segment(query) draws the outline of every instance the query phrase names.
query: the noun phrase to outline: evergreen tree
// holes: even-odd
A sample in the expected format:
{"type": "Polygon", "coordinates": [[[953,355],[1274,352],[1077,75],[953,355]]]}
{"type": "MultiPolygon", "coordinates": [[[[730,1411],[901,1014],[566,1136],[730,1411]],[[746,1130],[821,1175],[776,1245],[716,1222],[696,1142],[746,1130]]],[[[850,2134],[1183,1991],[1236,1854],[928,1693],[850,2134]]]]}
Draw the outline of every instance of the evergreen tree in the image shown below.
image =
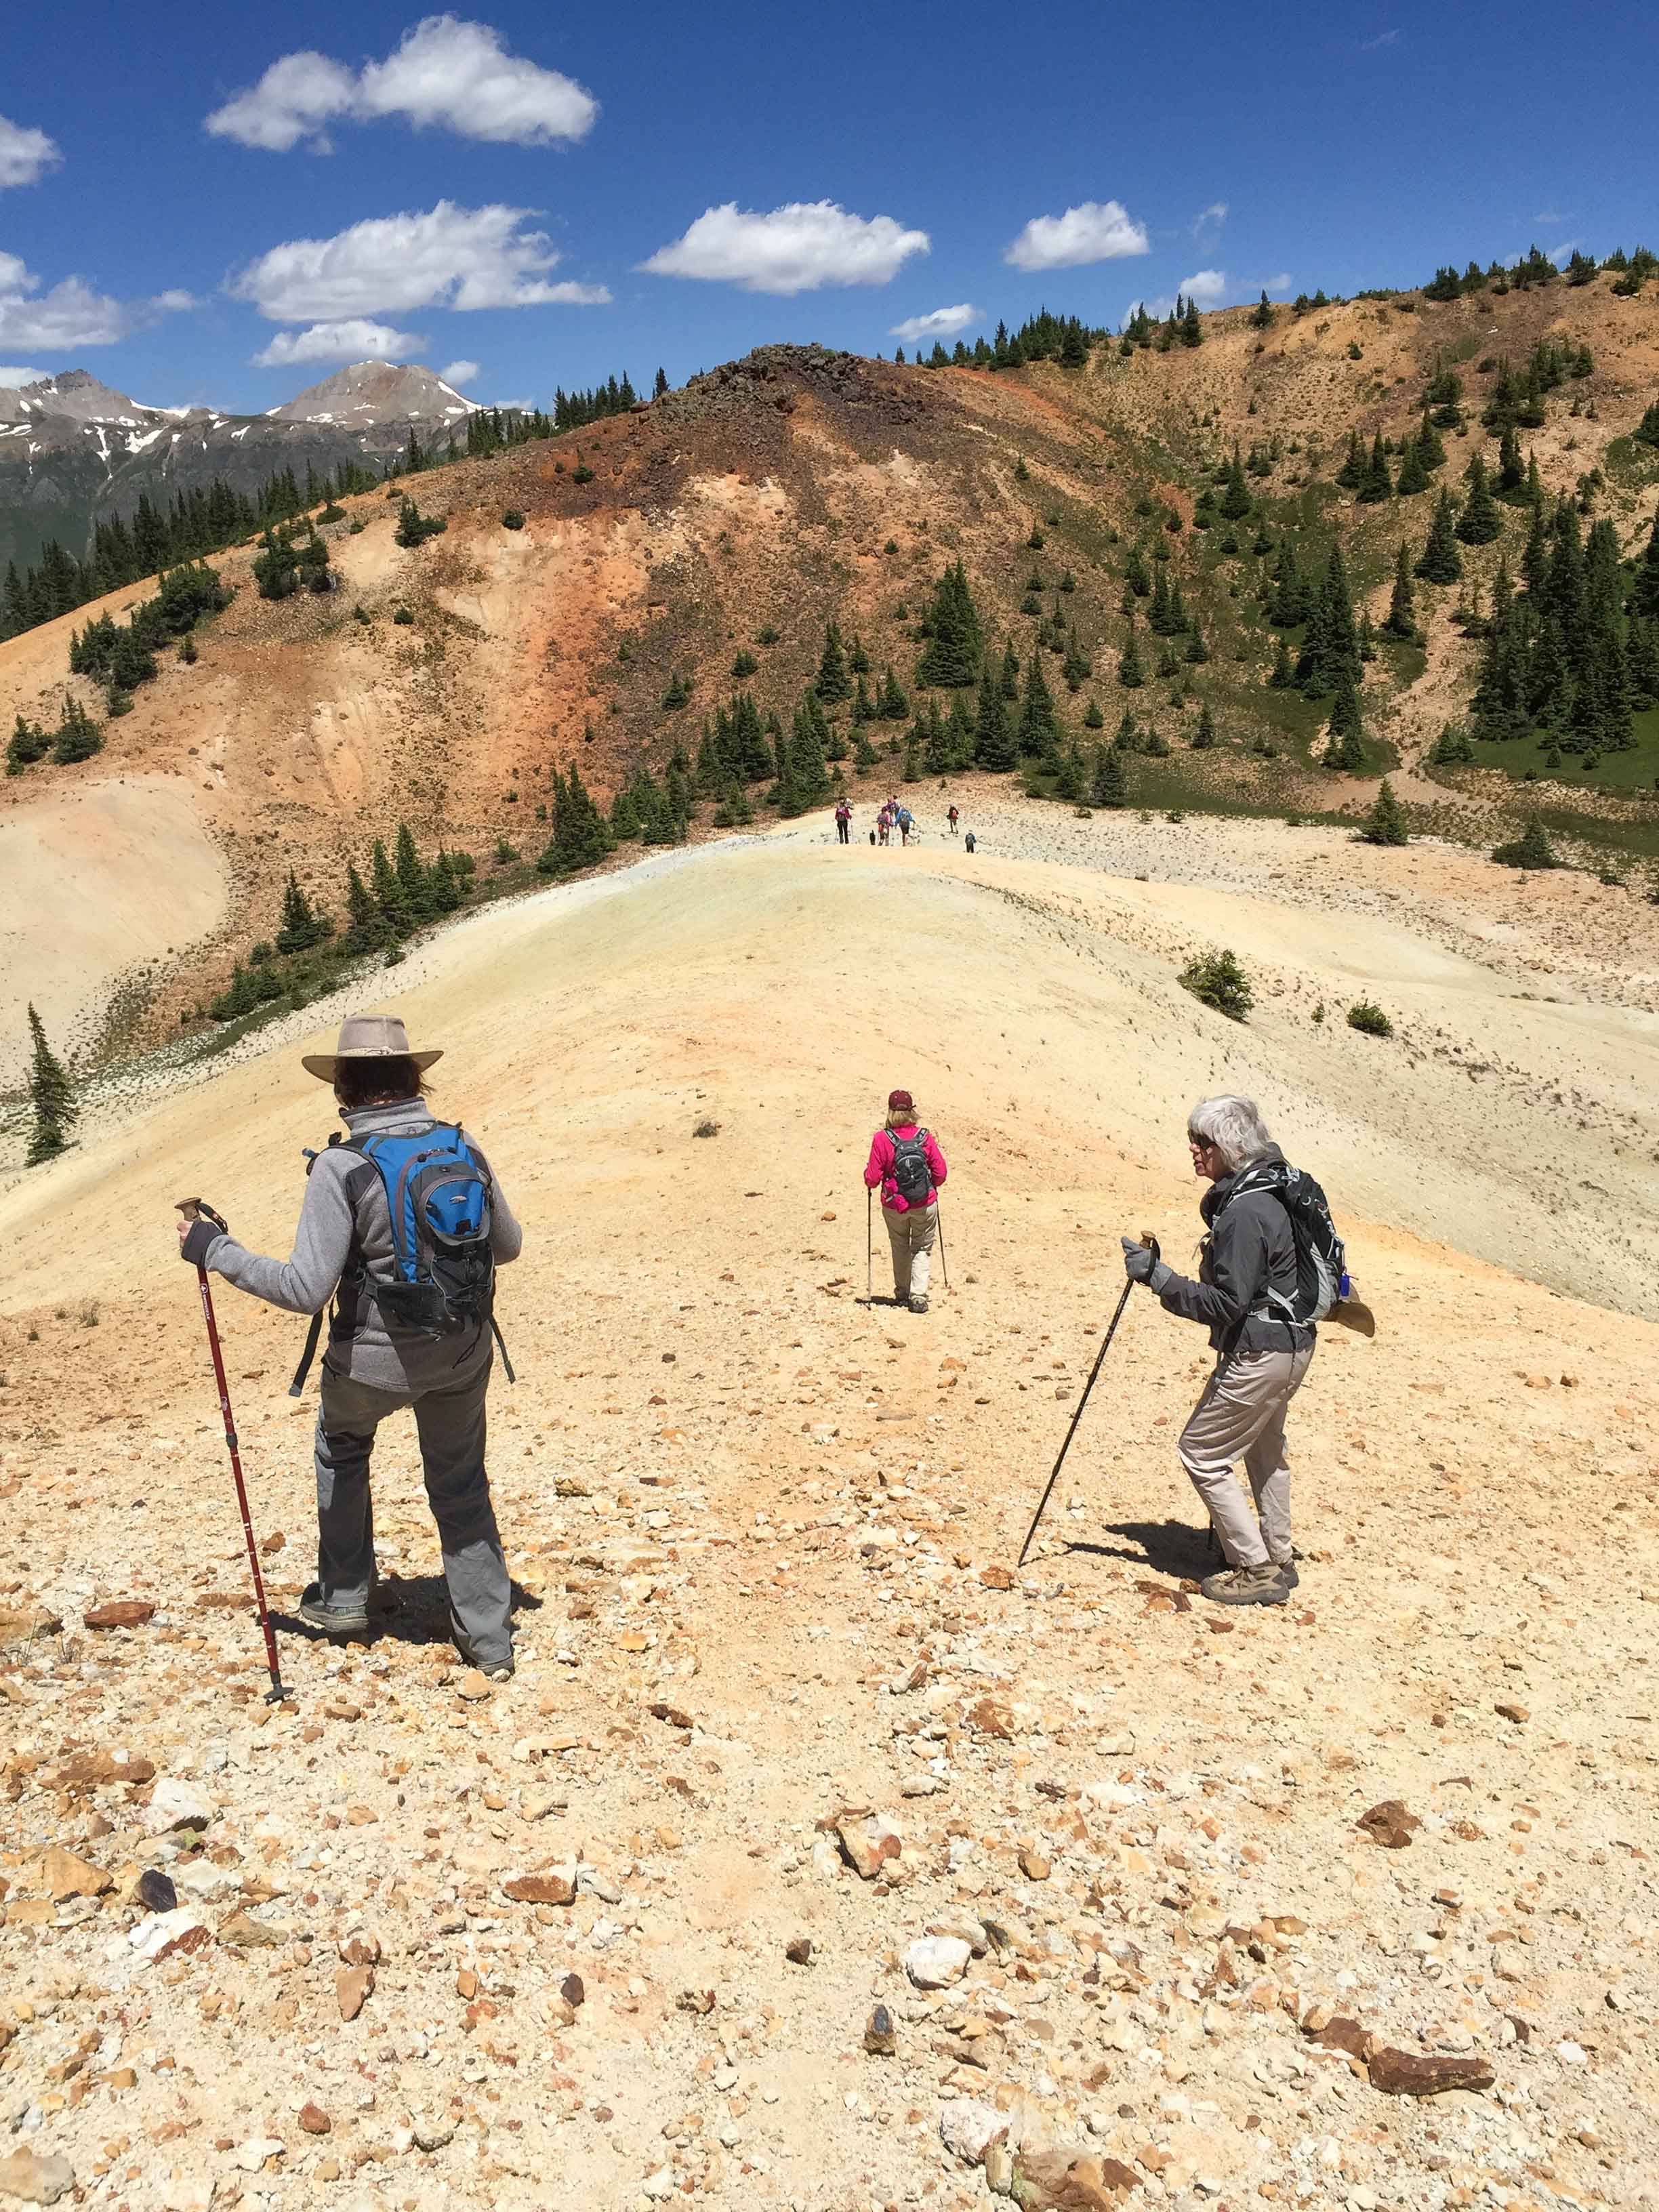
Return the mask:
{"type": "Polygon", "coordinates": [[[1395,489],[1398,496],[1403,498],[1418,495],[1428,489],[1429,477],[1421,446],[1417,438],[1407,438],[1395,489]]]}
{"type": "Polygon", "coordinates": [[[1464,544],[1474,545],[1493,542],[1501,534],[1502,522],[1499,510],[1488,486],[1484,460],[1478,452],[1471,457],[1466,474],[1468,489],[1456,525],[1455,536],[1464,544]]]}
{"type": "Polygon", "coordinates": [[[1374,435],[1370,453],[1357,488],[1357,496],[1360,504],[1384,503],[1394,495],[1394,485],[1380,431],[1374,435]]]}
{"type": "Polygon", "coordinates": [[[1350,428],[1346,458],[1342,466],[1336,473],[1334,482],[1340,489],[1358,492],[1364,479],[1366,470],[1365,459],[1358,428],[1350,428]]]}
{"type": "Polygon", "coordinates": [[[1131,547],[1126,561],[1125,580],[1136,598],[1145,598],[1151,592],[1152,586],[1141,547],[1138,544],[1131,547]]]}
{"type": "Polygon", "coordinates": [[[411,830],[406,821],[398,824],[394,850],[393,868],[410,922],[416,925],[431,918],[434,909],[428,872],[421,861],[411,830]]]}
{"type": "Polygon", "coordinates": [[[1203,333],[1195,300],[1189,296],[1186,302],[1184,313],[1181,319],[1179,335],[1182,344],[1190,348],[1195,348],[1202,343],[1203,333]]]}
{"type": "Polygon", "coordinates": [[[69,764],[90,758],[103,748],[104,738],[101,726],[93,721],[81,703],[66,694],[63,715],[53,738],[52,758],[56,764],[69,764]]]}
{"type": "MultiPolygon", "coordinates": [[[[380,949],[389,940],[391,932],[380,904],[366,885],[355,863],[348,865],[347,896],[348,927],[343,942],[347,951],[362,952],[380,949]]],[[[377,848],[381,862],[386,860],[383,846],[377,848]]],[[[387,863],[386,876],[395,884],[387,863]]]]}
{"type": "Polygon", "coordinates": [[[1018,750],[1001,686],[994,678],[988,663],[981,677],[975,738],[975,759],[984,770],[1003,772],[1015,766],[1018,750]]]}
{"type": "Polygon", "coordinates": [[[1145,672],[1139,656],[1135,623],[1131,617],[1127,637],[1121,655],[1118,671],[1118,683],[1124,688],[1140,688],[1145,684],[1145,672]]]}
{"type": "Polygon", "coordinates": [[[1361,836],[1363,841],[1375,845],[1401,846],[1408,842],[1408,829],[1404,810],[1393,793],[1389,781],[1384,776],[1361,836]]]}
{"type": "Polygon", "coordinates": [[[32,1060],[28,1081],[33,1121],[26,1164],[35,1165],[59,1154],[67,1147],[78,1113],[68,1073],[52,1049],[36,1007],[30,1002],[26,1011],[32,1043],[32,1060]]]}
{"type": "Polygon", "coordinates": [[[999,680],[1000,693],[1004,700],[1011,703],[1018,700],[1019,694],[1018,680],[1021,663],[1011,640],[1006,646],[1001,663],[999,680]]]}
{"type": "Polygon", "coordinates": [[[1385,634],[1405,641],[1414,641],[1417,635],[1414,611],[1414,595],[1407,545],[1402,539],[1397,549],[1394,581],[1389,612],[1382,626],[1385,634]]]}
{"type": "Polygon", "coordinates": [[[1233,523],[1243,519],[1249,514],[1252,501],[1241,458],[1238,442],[1235,441],[1231,459],[1226,468],[1224,488],[1218,509],[1224,520],[1233,523]]]}
{"type": "Polygon", "coordinates": [[[1091,794],[1091,803],[1103,809],[1120,809],[1127,804],[1127,779],[1122,756],[1116,749],[1107,745],[1096,748],[1091,794]]]}
{"type": "Polygon", "coordinates": [[[607,857],[612,847],[602,813],[583,784],[574,763],[565,778],[555,769],[552,777],[553,833],[537,863],[539,873],[561,878],[599,863],[607,857]]]}
{"type": "Polygon", "coordinates": [[[1340,689],[1345,679],[1351,686],[1358,684],[1361,675],[1358,644],[1350,592],[1340,545],[1333,544],[1319,592],[1310,617],[1295,674],[1296,683],[1310,697],[1340,689]]]}
{"type": "Polygon", "coordinates": [[[1063,678],[1073,694],[1080,690],[1083,682],[1093,674],[1092,661],[1081,650],[1078,638],[1076,625],[1072,623],[1066,634],[1066,647],[1062,670],[1063,678]]]}
{"type": "Polygon", "coordinates": [[[1329,738],[1323,761],[1327,767],[1346,772],[1363,773],[1366,763],[1358,695],[1351,678],[1345,676],[1339,683],[1328,726],[1329,738]]]}
{"type": "Polygon", "coordinates": [[[1274,663],[1267,680],[1270,688],[1286,689],[1294,684],[1294,669],[1285,639],[1281,635],[1278,641],[1274,663]]]}
{"type": "Polygon", "coordinates": [[[1203,635],[1199,618],[1195,615],[1191,620],[1188,642],[1185,651],[1185,659],[1189,664],[1202,665],[1210,659],[1211,654],[1203,635]]]}
{"type": "Polygon", "coordinates": [[[1647,545],[1638,565],[1634,580],[1631,586],[1628,605],[1630,615],[1644,620],[1659,619],[1659,512],[1656,515],[1647,545]]]}
{"type": "Polygon", "coordinates": [[[1551,845],[1540,821],[1534,816],[1520,839],[1500,844],[1493,852],[1492,858],[1502,865],[1528,871],[1553,869],[1563,865],[1551,845]]]}
{"type": "Polygon", "coordinates": [[[671,390],[665,368],[659,367],[655,374],[653,394],[653,399],[665,396],[671,390]]]}
{"type": "Polygon", "coordinates": [[[1457,726],[1449,722],[1444,726],[1429,757],[1436,764],[1462,764],[1471,763],[1476,758],[1473,746],[1467,734],[1457,726]]]}
{"type": "Polygon", "coordinates": [[[1455,583],[1462,575],[1462,562],[1457,549],[1454,506],[1449,493],[1441,492],[1424,550],[1415,565],[1414,573],[1419,579],[1438,584],[1455,583]]]}
{"type": "Polygon", "coordinates": [[[880,697],[880,714],[882,720],[902,720],[907,718],[908,712],[908,698],[898,683],[890,663],[885,670],[880,697]]]}
{"type": "Polygon", "coordinates": [[[824,645],[815,686],[817,699],[825,705],[833,704],[849,696],[853,690],[839,626],[836,621],[831,620],[826,624],[824,645]]]}
{"type": "Polygon", "coordinates": [[[1046,761],[1058,750],[1059,731],[1053,700],[1043,676],[1038,654],[1033,653],[1028,662],[1018,736],[1020,754],[1046,761]]]}
{"type": "Polygon", "coordinates": [[[1273,310],[1269,301],[1266,288],[1261,290],[1260,300],[1249,319],[1250,326],[1259,330],[1266,330],[1271,326],[1273,319],[1273,310]]]}
{"type": "Polygon", "coordinates": [[[1194,750],[1206,750],[1214,748],[1217,739],[1213,720],[1210,706],[1207,701],[1202,704],[1192,742],[1194,750]]]}
{"type": "Polygon", "coordinates": [[[332,933],[327,920],[313,908],[293,870],[289,871],[283,893],[281,918],[275,941],[276,951],[287,955],[304,951],[332,933]]]}
{"type": "Polygon", "coordinates": [[[916,683],[922,687],[955,688],[969,686],[977,681],[982,644],[981,625],[961,560],[948,567],[939,580],[925,623],[928,640],[916,670],[916,683]]]}

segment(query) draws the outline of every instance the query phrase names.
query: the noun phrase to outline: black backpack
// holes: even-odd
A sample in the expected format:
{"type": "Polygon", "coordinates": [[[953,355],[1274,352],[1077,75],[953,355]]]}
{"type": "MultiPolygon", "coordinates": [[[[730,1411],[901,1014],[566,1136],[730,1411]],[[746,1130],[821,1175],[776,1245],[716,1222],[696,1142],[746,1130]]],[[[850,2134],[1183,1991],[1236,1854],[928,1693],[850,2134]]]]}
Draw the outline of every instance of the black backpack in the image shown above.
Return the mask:
{"type": "Polygon", "coordinates": [[[1349,1291],[1344,1242],[1335,1227],[1325,1194],[1313,1177],[1282,1161],[1268,1161],[1246,1170],[1228,1194],[1228,1202],[1249,1191],[1269,1191],[1285,1207],[1294,1242],[1297,1279],[1296,1297],[1288,1304],[1274,1293],[1267,1292],[1269,1316],[1302,1325],[1323,1320],[1349,1291]]]}
{"type": "Polygon", "coordinates": [[[927,1130],[919,1128],[913,1136],[905,1139],[891,1130],[888,1133],[894,1149],[894,1161],[890,1176],[898,1194],[909,1206],[926,1203],[934,1189],[932,1175],[926,1152],[927,1130]]]}

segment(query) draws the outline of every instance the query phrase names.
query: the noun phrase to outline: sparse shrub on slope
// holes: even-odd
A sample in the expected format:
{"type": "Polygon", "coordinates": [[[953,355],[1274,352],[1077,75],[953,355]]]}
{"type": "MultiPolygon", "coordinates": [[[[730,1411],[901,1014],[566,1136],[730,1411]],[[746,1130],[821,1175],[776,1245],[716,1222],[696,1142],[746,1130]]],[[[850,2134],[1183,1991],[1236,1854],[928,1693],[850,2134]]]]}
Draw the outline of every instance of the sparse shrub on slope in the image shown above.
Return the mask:
{"type": "Polygon", "coordinates": [[[1238,1023],[1245,1021],[1254,1004],[1254,990],[1234,954],[1228,949],[1214,949],[1194,957],[1181,972],[1177,980],[1182,988],[1205,1006],[1238,1023]]]}

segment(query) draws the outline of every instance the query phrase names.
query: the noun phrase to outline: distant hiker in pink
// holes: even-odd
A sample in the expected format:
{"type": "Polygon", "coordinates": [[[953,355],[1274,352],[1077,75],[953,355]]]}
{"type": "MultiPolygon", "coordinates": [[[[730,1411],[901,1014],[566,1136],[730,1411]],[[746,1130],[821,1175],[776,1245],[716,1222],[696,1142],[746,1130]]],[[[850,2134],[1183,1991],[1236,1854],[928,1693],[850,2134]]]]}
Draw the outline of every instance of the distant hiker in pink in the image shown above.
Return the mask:
{"type": "Polygon", "coordinates": [[[848,844],[852,815],[850,805],[843,799],[836,805],[834,817],[836,825],[838,842],[843,845],[848,844]]]}
{"type": "Polygon", "coordinates": [[[959,819],[959,812],[956,804],[951,804],[947,811],[947,821],[951,833],[953,836],[957,834],[959,819]]]}
{"type": "Polygon", "coordinates": [[[945,1159],[931,1132],[918,1126],[914,1100],[907,1090],[896,1090],[890,1096],[885,1124],[874,1133],[864,1178],[870,1190],[880,1189],[883,1216],[891,1246],[895,1301],[920,1314],[927,1311],[930,1261],[937,1235],[938,1214],[936,1192],[949,1173],[945,1159]]]}

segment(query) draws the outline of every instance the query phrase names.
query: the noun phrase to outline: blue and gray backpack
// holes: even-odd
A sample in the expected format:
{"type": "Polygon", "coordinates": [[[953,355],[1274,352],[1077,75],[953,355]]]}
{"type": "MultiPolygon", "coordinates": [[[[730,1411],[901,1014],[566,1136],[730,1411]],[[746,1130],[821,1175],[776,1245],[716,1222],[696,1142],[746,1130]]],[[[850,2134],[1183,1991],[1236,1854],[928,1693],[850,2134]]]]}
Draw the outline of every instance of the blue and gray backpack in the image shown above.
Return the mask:
{"type": "MultiPolygon", "coordinates": [[[[346,1306],[368,1293],[392,1330],[436,1340],[488,1327],[495,1339],[509,1382],[516,1379],[493,1315],[495,1268],[492,1246],[492,1186],[488,1170],[459,1127],[430,1121],[409,1131],[331,1139],[331,1146],[356,1152],[382,1183],[387,1200],[392,1245],[389,1272],[373,1272],[358,1255],[343,1275],[335,1309],[337,1330],[354,1325],[346,1306]]],[[[300,1396],[320,1336],[322,1315],[315,1316],[304,1353],[289,1393],[300,1396]]],[[[307,1176],[319,1155],[307,1152],[307,1176]]]]}

